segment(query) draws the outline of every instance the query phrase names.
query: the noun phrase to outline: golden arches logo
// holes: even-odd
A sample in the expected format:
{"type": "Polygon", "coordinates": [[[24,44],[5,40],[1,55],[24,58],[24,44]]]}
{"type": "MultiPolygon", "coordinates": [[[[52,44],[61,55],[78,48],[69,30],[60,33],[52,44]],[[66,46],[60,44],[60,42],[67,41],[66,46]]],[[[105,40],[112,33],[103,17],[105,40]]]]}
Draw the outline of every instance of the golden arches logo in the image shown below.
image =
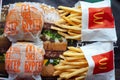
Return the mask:
{"type": "Polygon", "coordinates": [[[97,16],[105,13],[103,12],[105,11],[100,11],[102,12],[98,12],[93,15],[94,19],[93,22],[97,24],[102,25],[104,23],[102,21],[98,21],[98,20],[102,20],[104,18],[102,17],[97,16]]]}
{"type": "Polygon", "coordinates": [[[107,69],[106,64],[107,66],[107,62],[105,62],[109,59],[107,58],[102,58],[99,62],[99,66],[100,64],[99,69],[107,69]]]}

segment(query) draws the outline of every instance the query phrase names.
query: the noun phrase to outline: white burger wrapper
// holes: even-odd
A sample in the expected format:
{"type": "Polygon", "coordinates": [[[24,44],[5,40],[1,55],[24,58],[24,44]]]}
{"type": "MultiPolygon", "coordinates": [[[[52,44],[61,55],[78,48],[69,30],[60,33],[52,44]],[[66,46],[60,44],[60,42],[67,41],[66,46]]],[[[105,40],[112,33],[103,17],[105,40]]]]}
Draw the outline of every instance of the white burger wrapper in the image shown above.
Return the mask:
{"type": "Polygon", "coordinates": [[[23,77],[27,77],[31,76],[36,80],[41,80],[40,73],[42,69],[42,68],[44,57],[45,52],[43,48],[42,42],[37,43],[21,42],[16,42],[18,43],[13,43],[6,53],[5,58],[5,68],[9,75],[9,76],[8,80],[13,80],[18,76],[23,77]]]}
{"type": "Polygon", "coordinates": [[[60,19],[61,19],[61,18],[57,10],[58,9],[56,9],[53,7],[49,5],[43,3],[39,5],[41,6],[40,7],[43,11],[43,17],[44,15],[43,19],[44,17],[44,22],[47,23],[53,23],[53,24],[60,19]]]}
{"type": "Polygon", "coordinates": [[[19,3],[11,4],[9,10],[6,20],[5,30],[4,31],[5,35],[9,38],[10,41],[14,42],[22,40],[31,41],[33,41],[37,39],[38,37],[39,39],[39,34],[41,33],[44,22],[43,15],[43,10],[39,7],[39,3],[35,3],[25,2],[23,3],[19,3]]]}

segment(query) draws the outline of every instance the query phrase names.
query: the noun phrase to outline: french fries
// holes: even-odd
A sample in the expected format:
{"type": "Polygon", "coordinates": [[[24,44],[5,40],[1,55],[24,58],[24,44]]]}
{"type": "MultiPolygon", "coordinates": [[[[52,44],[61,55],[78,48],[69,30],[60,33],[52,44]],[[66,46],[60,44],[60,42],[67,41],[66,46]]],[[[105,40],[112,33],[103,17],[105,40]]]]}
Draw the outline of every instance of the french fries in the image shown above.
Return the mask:
{"type": "Polygon", "coordinates": [[[59,9],[63,9],[63,10],[72,12],[81,13],[82,12],[81,9],[77,8],[79,9],[76,9],[68,7],[62,6],[58,6],[59,9]]]}
{"type": "Polygon", "coordinates": [[[62,60],[60,60],[60,63],[58,65],[54,66],[55,71],[53,75],[55,76],[59,76],[58,80],[84,80],[86,76],[88,69],[88,63],[81,49],[77,47],[69,46],[68,49],[70,50],[65,51],[62,56],[61,54],[60,57],[62,60]],[[72,79],[73,78],[75,79],[72,79]]]}
{"type": "Polygon", "coordinates": [[[67,30],[65,29],[60,28],[53,26],[51,26],[51,29],[56,30],[58,30],[62,32],[67,32],[67,30]]]}
{"type": "Polygon", "coordinates": [[[53,27],[52,25],[51,29],[59,31],[58,32],[58,33],[67,39],[77,40],[81,40],[81,32],[82,22],[81,24],[82,20],[82,16],[81,7],[75,8],[68,7],[64,6],[60,6],[57,8],[61,10],[58,10],[59,13],[61,17],[61,19],[55,22],[55,26],[53,27]]]}
{"type": "Polygon", "coordinates": [[[69,46],[68,49],[72,51],[81,52],[83,51],[79,48],[71,46],[69,46]]]}
{"type": "MultiPolygon", "coordinates": [[[[74,26],[76,25],[71,26],[62,24],[56,23],[54,24],[62,28],[64,28],[70,30],[68,29],[73,30],[79,30],[80,31],[81,30],[80,26],[82,25],[74,26]]],[[[71,22],[71,24],[72,24],[72,23],[71,22]]]]}

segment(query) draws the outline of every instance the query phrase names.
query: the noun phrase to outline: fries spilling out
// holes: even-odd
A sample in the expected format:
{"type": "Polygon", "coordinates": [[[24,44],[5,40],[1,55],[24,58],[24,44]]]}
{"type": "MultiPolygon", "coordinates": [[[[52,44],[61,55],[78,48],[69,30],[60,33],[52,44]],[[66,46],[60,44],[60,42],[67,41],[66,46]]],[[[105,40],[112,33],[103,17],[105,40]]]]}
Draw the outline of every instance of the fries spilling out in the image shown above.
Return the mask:
{"type": "Polygon", "coordinates": [[[60,55],[61,60],[62,59],[58,65],[54,66],[55,70],[54,74],[52,75],[56,76],[59,76],[58,80],[71,80],[69,79],[76,80],[84,80],[88,70],[88,63],[81,49],[76,47],[68,47],[68,50],[63,53],[63,55],[60,55]]]}
{"type": "Polygon", "coordinates": [[[63,6],[59,6],[58,8],[59,10],[58,11],[61,17],[61,19],[55,22],[55,26],[51,26],[51,29],[56,30],[57,30],[59,34],[63,36],[67,39],[80,40],[81,40],[81,30],[82,24],[81,23],[82,21],[81,20],[82,12],[80,7],[76,8],[72,8],[63,6]]]}

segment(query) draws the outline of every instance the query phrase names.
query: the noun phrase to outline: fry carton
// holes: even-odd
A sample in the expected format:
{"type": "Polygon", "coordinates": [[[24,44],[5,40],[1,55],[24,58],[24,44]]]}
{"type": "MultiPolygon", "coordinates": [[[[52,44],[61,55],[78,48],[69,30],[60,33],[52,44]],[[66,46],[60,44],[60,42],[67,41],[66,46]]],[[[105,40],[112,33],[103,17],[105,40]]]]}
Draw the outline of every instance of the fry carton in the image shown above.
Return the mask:
{"type": "Polygon", "coordinates": [[[88,62],[89,66],[86,78],[86,80],[115,80],[115,76],[114,69],[115,71],[114,64],[114,56],[113,43],[111,42],[97,42],[92,44],[91,44],[81,47],[81,49],[83,52],[88,62]]]}
{"type": "Polygon", "coordinates": [[[115,41],[117,40],[115,26],[114,18],[112,14],[111,5],[110,0],[104,0],[104,1],[93,3],[86,2],[82,1],[80,1],[74,5],[76,6],[74,7],[81,6],[82,12],[82,35],[81,40],[84,41],[115,41]]]}

